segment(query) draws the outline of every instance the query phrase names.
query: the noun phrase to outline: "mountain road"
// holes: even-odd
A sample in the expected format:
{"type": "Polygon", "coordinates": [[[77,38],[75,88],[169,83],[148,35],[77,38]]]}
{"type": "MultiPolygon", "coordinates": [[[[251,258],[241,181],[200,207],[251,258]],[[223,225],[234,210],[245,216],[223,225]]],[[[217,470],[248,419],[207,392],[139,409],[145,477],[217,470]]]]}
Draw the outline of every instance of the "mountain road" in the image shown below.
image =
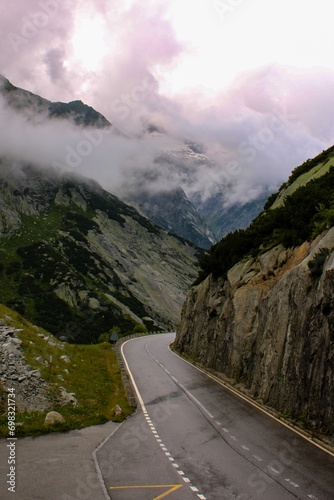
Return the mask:
{"type": "Polygon", "coordinates": [[[295,499],[332,500],[334,496],[334,456],[318,447],[184,360],[170,350],[175,334],[162,334],[131,339],[122,345],[123,356],[139,402],[136,412],[121,424],[111,423],[74,431],[16,440],[16,482],[15,493],[8,491],[8,458],[10,451],[8,440],[0,439],[0,498],[22,500],[190,500],[291,500],[295,499]]]}
{"type": "Polygon", "coordinates": [[[106,489],[113,500],[184,499],[233,500],[288,500],[297,499],[329,500],[334,497],[334,457],[241,398],[169,350],[169,345],[174,339],[174,334],[162,334],[154,336],[133,339],[123,344],[122,351],[140,403],[138,409],[97,453],[106,489]]]}

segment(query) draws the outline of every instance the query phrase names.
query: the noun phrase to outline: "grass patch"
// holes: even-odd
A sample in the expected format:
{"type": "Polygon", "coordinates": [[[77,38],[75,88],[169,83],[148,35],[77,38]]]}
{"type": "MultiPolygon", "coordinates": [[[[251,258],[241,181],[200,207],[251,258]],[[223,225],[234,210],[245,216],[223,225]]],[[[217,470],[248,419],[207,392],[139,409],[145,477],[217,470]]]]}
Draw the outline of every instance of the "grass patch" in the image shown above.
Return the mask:
{"type": "Polygon", "coordinates": [[[318,164],[308,171],[302,174],[298,177],[290,184],[284,189],[280,192],[272,205],[269,209],[274,209],[279,207],[283,205],[286,197],[292,195],[299,187],[304,186],[312,179],[316,179],[326,174],[330,169],[333,165],[333,158],[331,158],[322,163],[318,164]]]}
{"type": "MultiPolygon", "coordinates": [[[[51,408],[64,416],[66,423],[45,428],[44,421],[47,412],[18,412],[16,416],[17,427],[16,436],[34,435],[49,432],[70,430],[103,423],[109,421],[121,421],[128,417],[133,411],[127,400],[115,352],[107,343],[91,345],[78,345],[61,343],[42,329],[31,324],[17,313],[0,304],[0,318],[4,319],[9,325],[22,330],[18,335],[22,341],[22,351],[28,364],[34,369],[39,369],[43,378],[48,382],[50,389],[50,400],[55,402],[60,386],[64,387],[67,391],[75,393],[78,403],[76,407],[68,405],[64,406],[54,403],[51,408]],[[53,347],[42,337],[37,335],[41,333],[48,336],[58,345],[53,347]],[[52,362],[45,366],[35,359],[40,356],[48,362],[52,355],[52,362]],[[115,416],[115,405],[120,405],[123,414],[115,416]],[[71,363],[67,363],[61,358],[64,354],[71,359],[71,363]],[[58,375],[63,377],[64,381],[59,380],[58,375]]],[[[7,437],[7,415],[3,405],[1,405],[0,428],[1,437],[7,437]]]]}

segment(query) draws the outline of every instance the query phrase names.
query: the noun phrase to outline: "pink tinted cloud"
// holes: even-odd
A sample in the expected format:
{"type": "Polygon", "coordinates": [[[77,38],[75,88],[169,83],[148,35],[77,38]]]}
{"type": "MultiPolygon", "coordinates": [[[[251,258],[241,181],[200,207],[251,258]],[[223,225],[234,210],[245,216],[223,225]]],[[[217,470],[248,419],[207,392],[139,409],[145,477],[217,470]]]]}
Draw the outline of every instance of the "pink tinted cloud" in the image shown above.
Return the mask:
{"type": "MultiPolygon", "coordinates": [[[[186,49],[176,38],[163,3],[152,2],[136,3],[128,10],[122,9],[122,2],[105,0],[17,0],[8,4],[1,15],[2,50],[0,56],[0,72],[15,84],[53,100],[81,99],[98,110],[123,131],[131,135],[144,135],[143,126],[153,123],[163,128],[182,145],[184,139],[202,143],[208,155],[215,162],[191,166],[188,179],[169,168],[159,170],[159,185],[166,186],[169,177],[178,180],[187,193],[202,189],[210,195],[216,190],[225,188],[225,171],[229,162],[234,161],[239,165],[238,175],[231,178],[227,199],[229,203],[247,201],[267,186],[277,186],[286,179],[293,167],[334,143],[334,127],[332,118],[334,110],[334,72],[316,69],[304,71],[272,65],[252,71],[237,78],[230,87],[207,99],[198,90],[172,98],[161,95],[156,66],[173,66],[186,49]],[[110,48],[103,60],[101,69],[94,73],[84,70],[77,65],[69,67],[63,63],[72,57],[71,39],[78,10],[85,10],[102,15],[107,27],[106,42],[110,48]],[[37,22],[39,13],[41,26],[29,36],[29,23],[37,22]],[[47,4],[49,8],[48,20],[40,14],[47,15],[47,4]]],[[[110,151],[101,147],[98,180],[102,182],[110,165],[110,151]]],[[[144,158],[139,167],[134,161],[133,168],[144,169],[151,160],[150,168],[155,168],[152,157],[133,146],[133,158],[144,158]]],[[[122,185],[122,168],[115,163],[114,168],[122,185]]],[[[93,176],[97,169],[90,171],[88,164],[84,173],[93,176]]],[[[116,147],[126,156],[123,148],[117,143],[116,147]]],[[[50,133],[49,144],[53,144],[54,136],[50,133]]],[[[61,138],[61,144],[66,143],[66,136],[61,138]]]]}
{"type": "MultiPolygon", "coordinates": [[[[107,114],[109,109],[106,102],[115,99],[124,93],[130,92],[133,86],[139,84],[148,76],[155,65],[170,63],[184,50],[176,39],[171,24],[166,18],[164,4],[148,1],[144,4],[137,2],[129,9],[125,9],[123,2],[102,0],[71,0],[64,2],[57,0],[18,0],[14,2],[9,2],[0,19],[0,28],[2,35],[2,48],[0,58],[0,72],[18,85],[32,90],[54,100],[68,100],[79,98],[90,100],[90,104],[98,107],[107,114]],[[66,63],[73,56],[71,40],[73,35],[77,16],[85,12],[90,15],[101,14],[106,27],[105,44],[110,48],[100,70],[93,73],[75,64],[70,67],[66,63]]],[[[87,37],[95,35],[88,32],[87,37]]]]}

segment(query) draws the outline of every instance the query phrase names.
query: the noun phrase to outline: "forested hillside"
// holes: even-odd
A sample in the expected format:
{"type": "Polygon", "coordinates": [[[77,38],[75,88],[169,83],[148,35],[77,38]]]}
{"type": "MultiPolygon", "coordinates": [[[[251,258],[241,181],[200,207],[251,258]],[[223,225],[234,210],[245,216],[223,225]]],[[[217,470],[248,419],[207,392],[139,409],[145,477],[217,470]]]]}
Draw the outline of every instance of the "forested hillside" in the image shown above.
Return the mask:
{"type": "Polygon", "coordinates": [[[321,176],[310,180],[304,185],[299,187],[289,196],[284,199],[284,204],[276,208],[271,208],[280,193],[295,181],[300,176],[308,172],[318,164],[331,161],[334,150],[333,146],[315,158],[304,163],[293,171],[287,183],[283,184],[278,193],[270,196],[263,210],[254,220],[247,229],[235,231],[229,234],[211,248],[208,253],[204,255],[200,262],[201,270],[195,283],[201,283],[211,272],[215,276],[224,276],[231,267],[246,255],[255,256],[279,244],[288,247],[299,245],[306,240],[310,241],[327,227],[334,225],[334,168],[330,167],[328,171],[321,176]]]}

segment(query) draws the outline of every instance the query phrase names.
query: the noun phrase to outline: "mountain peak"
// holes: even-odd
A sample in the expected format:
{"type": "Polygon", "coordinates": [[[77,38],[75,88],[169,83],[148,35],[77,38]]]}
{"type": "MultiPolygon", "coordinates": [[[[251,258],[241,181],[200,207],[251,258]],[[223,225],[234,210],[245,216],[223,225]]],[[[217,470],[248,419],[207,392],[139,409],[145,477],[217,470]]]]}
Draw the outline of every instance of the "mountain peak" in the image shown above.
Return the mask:
{"type": "Polygon", "coordinates": [[[7,91],[14,90],[17,88],[13,85],[12,85],[10,81],[1,74],[0,75],[0,91],[3,90],[7,91]]]}

